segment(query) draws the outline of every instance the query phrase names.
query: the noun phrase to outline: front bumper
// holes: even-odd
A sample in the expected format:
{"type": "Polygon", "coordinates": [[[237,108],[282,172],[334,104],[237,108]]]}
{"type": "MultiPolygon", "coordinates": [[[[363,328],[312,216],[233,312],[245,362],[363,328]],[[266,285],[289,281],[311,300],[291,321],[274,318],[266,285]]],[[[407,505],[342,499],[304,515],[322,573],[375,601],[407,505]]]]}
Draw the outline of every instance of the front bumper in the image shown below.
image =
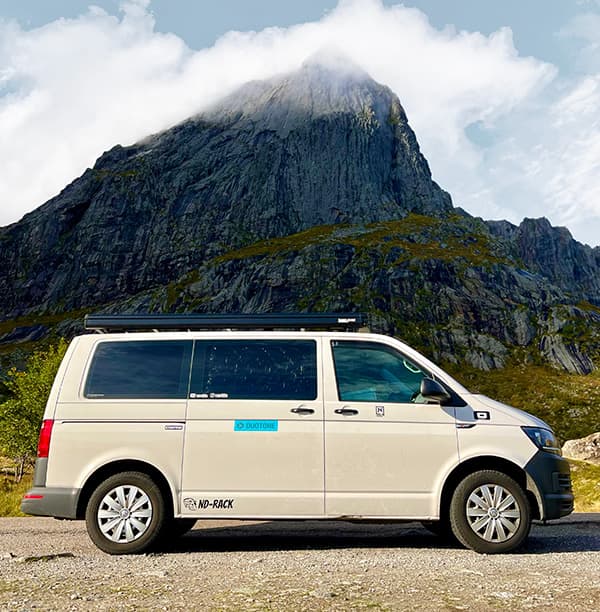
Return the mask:
{"type": "Polygon", "coordinates": [[[38,487],[34,487],[27,492],[23,498],[21,504],[21,511],[26,514],[41,516],[50,516],[58,518],[62,518],[75,519],[77,515],[77,506],[79,498],[80,489],[38,487]]]}
{"type": "Polygon", "coordinates": [[[525,471],[527,475],[527,488],[533,492],[537,499],[540,510],[540,520],[556,519],[569,514],[573,511],[574,497],[572,491],[570,475],[570,467],[568,461],[561,457],[545,451],[539,450],[525,466],[525,471]]]}

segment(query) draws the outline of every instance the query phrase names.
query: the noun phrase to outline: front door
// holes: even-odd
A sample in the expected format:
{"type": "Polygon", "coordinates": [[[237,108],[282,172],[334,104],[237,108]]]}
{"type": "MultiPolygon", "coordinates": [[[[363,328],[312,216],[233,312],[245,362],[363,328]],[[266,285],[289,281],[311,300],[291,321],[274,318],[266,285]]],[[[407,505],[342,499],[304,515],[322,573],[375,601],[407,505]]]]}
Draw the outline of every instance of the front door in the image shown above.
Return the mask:
{"type": "Polygon", "coordinates": [[[322,516],[324,511],[323,404],[320,380],[321,360],[318,340],[279,337],[275,339],[221,339],[195,341],[185,436],[181,502],[182,513],[189,516],[292,517],[322,516]]]}
{"type": "Polygon", "coordinates": [[[443,478],[458,461],[454,408],[427,403],[419,394],[421,379],[429,374],[399,352],[395,347],[377,341],[329,340],[329,346],[324,346],[324,369],[332,374],[324,378],[333,382],[325,386],[326,515],[331,516],[352,516],[414,518],[432,518],[438,515],[438,497],[443,478]]]}

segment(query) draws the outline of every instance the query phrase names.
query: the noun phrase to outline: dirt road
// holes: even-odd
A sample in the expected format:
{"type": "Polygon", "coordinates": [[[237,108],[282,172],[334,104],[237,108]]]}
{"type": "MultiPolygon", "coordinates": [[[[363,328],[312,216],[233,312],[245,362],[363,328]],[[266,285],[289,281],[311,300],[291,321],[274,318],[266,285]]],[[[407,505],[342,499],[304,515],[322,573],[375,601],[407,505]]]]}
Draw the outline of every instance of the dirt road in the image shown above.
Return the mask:
{"type": "Polygon", "coordinates": [[[110,557],[90,544],[83,523],[34,518],[0,519],[0,610],[221,610],[330,610],[337,609],[444,610],[555,609],[563,611],[600,610],[600,515],[574,515],[550,526],[535,525],[526,546],[516,554],[487,556],[444,544],[416,523],[395,525],[364,525],[334,522],[293,522],[277,523],[201,522],[167,552],[133,557],[110,557]]]}

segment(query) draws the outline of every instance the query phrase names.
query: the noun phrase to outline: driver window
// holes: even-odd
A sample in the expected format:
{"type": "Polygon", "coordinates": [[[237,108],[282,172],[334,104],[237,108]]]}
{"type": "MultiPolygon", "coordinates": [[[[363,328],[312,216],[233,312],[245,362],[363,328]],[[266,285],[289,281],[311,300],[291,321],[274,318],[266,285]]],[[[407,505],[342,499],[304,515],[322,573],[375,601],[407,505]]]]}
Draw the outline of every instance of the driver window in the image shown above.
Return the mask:
{"type": "Polygon", "coordinates": [[[392,348],[380,343],[347,341],[333,341],[332,346],[339,401],[364,402],[427,403],[419,394],[421,381],[428,373],[423,371],[415,364],[392,348]]]}

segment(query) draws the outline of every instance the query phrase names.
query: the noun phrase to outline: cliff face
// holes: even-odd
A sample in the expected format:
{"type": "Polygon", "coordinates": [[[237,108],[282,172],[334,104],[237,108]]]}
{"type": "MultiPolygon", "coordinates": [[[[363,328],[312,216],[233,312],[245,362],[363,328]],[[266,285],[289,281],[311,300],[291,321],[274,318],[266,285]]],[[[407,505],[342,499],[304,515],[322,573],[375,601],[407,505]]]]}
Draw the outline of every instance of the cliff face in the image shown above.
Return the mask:
{"type": "Polygon", "coordinates": [[[67,335],[77,332],[82,310],[238,312],[308,310],[363,310],[371,312],[374,330],[398,334],[436,358],[467,363],[483,369],[501,367],[514,359],[549,363],[572,372],[589,373],[600,355],[600,250],[578,244],[565,229],[552,227],[545,219],[527,219],[518,227],[506,222],[482,222],[453,207],[449,196],[433,180],[397,96],[359,70],[310,61],[295,73],[267,81],[250,83],[205,113],[130,147],[115,147],[61,193],[19,222],[0,230],[0,352],[18,342],[35,342],[52,332],[67,335]]]}
{"type": "Polygon", "coordinates": [[[368,311],[373,329],[399,336],[436,359],[471,365],[484,370],[503,367],[516,358],[529,363],[547,362],[573,373],[588,373],[594,368],[593,358],[600,353],[600,310],[587,302],[576,302],[548,279],[524,269],[512,243],[494,236],[483,221],[457,214],[440,219],[413,213],[401,220],[370,224],[321,226],[283,238],[267,240],[214,258],[171,284],[142,293],[112,306],[113,311],[275,312],[288,310],[321,311],[368,311]]]}
{"type": "Polygon", "coordinates": [[[5,264],[0,271],[0,310],[4,318],[12,318],[33,309],[45,310],[68,309],[101,303],[168,281],[217,254],[267,237],[282,236],[320,224],[379,221],[400,218],[411,211],[440,216],[451,209],[450,197],[431,180],[431,174],[396,95],[358,71],[342,74],[311,61],[298,72],[272,81],[249,84],[212,110],[127,149],[118,146],[102,156],[94,166],[52,200],[15,224],[0,231],[0,256],[5,264]]]}
{"type": "Polygon", "coordinates": [[[514,247],[524,266],[531,271],[541,274],[570,295],[586,299],[600,306],[600,247],[591,248],[574,240],[567,228],[551,226],[547,219],[530,219],[526,218],[518,227],[505,221],[496,222],[490,221],[488,225],[493,234],[508,240],[514,247]]]}

